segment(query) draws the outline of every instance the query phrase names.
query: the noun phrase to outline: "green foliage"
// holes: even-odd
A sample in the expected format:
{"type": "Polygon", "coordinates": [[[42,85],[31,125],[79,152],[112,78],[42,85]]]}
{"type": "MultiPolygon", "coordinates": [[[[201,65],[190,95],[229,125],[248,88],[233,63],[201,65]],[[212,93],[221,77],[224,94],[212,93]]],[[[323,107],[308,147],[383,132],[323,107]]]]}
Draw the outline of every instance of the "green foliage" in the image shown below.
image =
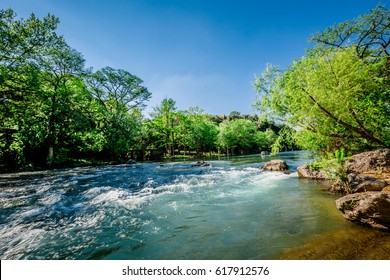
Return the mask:
{"type": "Polygon", "coordinates": [[[351,193],[351,191],[347,176],[348,175],[345,166],[345,162],[348,158],[347,154],[344,148],[340,149],[333,151],[335,152],[330,152],[322,156],[320,159],[313,162],[308,165],[310,169],[311,168],[315,170],[320,170],[324,171],[328,179],[333,182],[341,185],[346,193],[351,193]]]}
{"type": "Polygon", "coordinates": [[[234,120],[223,122],[220,126],[220,131],[218,140],[221,146],[226,149],[233,148],[237,148],[242,151],[252,146],[255,138],[256,129],[256,125],[252,122],[248,120],[242,119],[232,119],[234,120]]]}
{"type": "Polygon", "coordinates": [[[216,145],[218,132],[218,128],[216,124],[209,120],[207,116],[198,108],[190,108],[189,112],[185,112],[183,118],[187,119],[186,125],[182,131],[183,133],[183,146],[186,146],[190,149],[195,151],[199,155],[207,151],[216,150],[216,145]]]}
{"type": "Polygon", "coordinates": [[[315,47],[308,50],[306,56],[294,62],[289,68],[282,72],[277,67],[269,65],[261,76],[256,77],[254,85],[259,95],[259,99],[255,106],[270,118],[287,122],[290,126],[295,128],[296,132],[292,138],[302,149],[330,151],[346,147],[350,150],[359,151],[377,147],[389,146],[390,140],[390,104],[388,54],[388,45],[380,44],[389,40],[389,11],[381,5],[369,13],[354,20],[340,24],[315,35],[312,40],[318,43],[315,47]]]}
{"type": "Polygon", "coordinates": [[[154,116],[153,125],[154,123],[154,133],[157,138],[161,139],[161,143],[158,147],[164,146],[166,150],[166,156],[174,156],[176,146],[177,142],[178,122],[176,103],[173,99],[169,98],[164,98],[159,106],[155,107],[152,116],[154,116]]]}
{"type": "Polygon", "coordinates": [[[0,11],[0,138],[0,149],[1,163],[9,168],[16,168],[27,165],[38,166],[59,166],[79,158],[97,158],[118,160],[126,158],[128,152],[135,143],[142,117],[139,110],[151,95],[142,84],[142,80],[124,70],[119,70],[108,67],[93,73],[85,69],[83,56],[68,45],[62,37],[56,34],[58,19],[50,15],[40,20],[33,13],[28,19],[17,19],[14,12],[9,9],[0,11]]]}

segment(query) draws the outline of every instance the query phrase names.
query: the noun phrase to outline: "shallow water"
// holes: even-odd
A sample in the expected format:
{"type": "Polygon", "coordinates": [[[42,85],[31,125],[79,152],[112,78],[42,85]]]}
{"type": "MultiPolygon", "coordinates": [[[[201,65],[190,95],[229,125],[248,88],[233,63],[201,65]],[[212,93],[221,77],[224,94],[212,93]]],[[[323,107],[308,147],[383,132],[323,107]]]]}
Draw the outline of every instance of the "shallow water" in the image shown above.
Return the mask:
{"type": "Polygon", "coordinates": [[[211,161],[212,167],[197,167],[191,162],[157,163],[142,163],[128,167],[123,165],[115,166],[87,167],[48,171],[0,175],[0,259],[279,259],[286,250],[303,245],[314,236],[350,227],[335,207],[335,196],[321,190],[321,186],[315,181],[299,179],[295,171],[297,166],[309,161],[304,152],[279,153],[278,158],[285,159],[292,169],[293,173],[265,172],[259,168],[271,157],[263,158],[257,155],[237,157],[227,161],[211,161]]]}

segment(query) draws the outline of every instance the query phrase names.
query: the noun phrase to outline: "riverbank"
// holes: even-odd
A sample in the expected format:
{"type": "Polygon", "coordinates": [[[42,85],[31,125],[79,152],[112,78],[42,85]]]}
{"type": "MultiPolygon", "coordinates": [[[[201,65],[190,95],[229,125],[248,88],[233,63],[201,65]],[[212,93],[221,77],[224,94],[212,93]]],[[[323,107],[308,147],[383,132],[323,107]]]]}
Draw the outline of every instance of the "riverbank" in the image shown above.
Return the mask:
{"type": "Polygon", "coordinates": [[[331,259],[350,260],[390,260],[390,201],[389,197],[390,159],[390,149],[384,149],[355,155],[346,160],[342,167],[336,168],[343,173],[338,174],[338,181],[332,184],[329,175],[329,170],[313,170],[307,165],[298,168],[299,176],[330,183],[329,191],[344,192],[349,192],[337,200],[335,204],[345,218],[346,228],[311,237],[303,246],[287,250],[282,254],[281,259],[322,259],[327,260],[331,259]]]}
{"type": "Polygon", "coordinates": [[[332,160],[330,167],[328,162],[323,168],[321,163],[313,165],[304,165],[297,168],[298,174],[301,177],[318,180],[325,180],[333,183],[329,190],[333,192],[342,193],[346,195],[336,201],[336,206],[342,213],[344,218],[350,221],[360,225],[390,232],[390,149],[383,149],[366,152],[354,155],[346,159],[332,160]]]}

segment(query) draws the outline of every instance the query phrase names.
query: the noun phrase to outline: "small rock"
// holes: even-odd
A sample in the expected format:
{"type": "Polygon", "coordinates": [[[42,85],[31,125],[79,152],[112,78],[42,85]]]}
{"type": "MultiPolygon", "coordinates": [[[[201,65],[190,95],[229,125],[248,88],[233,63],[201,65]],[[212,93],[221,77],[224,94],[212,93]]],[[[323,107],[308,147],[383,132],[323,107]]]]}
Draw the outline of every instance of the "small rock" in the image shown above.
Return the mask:
{"type": "Polygon", "coordinates": [[[138,162],[133,159],[129,159],[127,162],[127,164],[131,165],[134,164],[138,164],[136,163],[138,162]]]}
{"type": "Polygon", "coordinates": [[[344,218],[352,222],[377,229],[389,231],[390,229],[390,192],[370,192],[358,193],[347,195],[336,200],[336,205],[339,210],[343,213],[344,218]]]}
{"type": "Polygon", "coordinates": [[[197,166],[206,167],[211,166],[211,164],[207,162],[203,161],[198,161],[197,163],[192,166],[197,166]]]}
{"type": "Polygon", "coordinates": [[[285,171],[289,169],[289,168],[286,162],[282,160],[271,160],[271,161],[266,163],[263,168],[264,171],[285,171]]]}

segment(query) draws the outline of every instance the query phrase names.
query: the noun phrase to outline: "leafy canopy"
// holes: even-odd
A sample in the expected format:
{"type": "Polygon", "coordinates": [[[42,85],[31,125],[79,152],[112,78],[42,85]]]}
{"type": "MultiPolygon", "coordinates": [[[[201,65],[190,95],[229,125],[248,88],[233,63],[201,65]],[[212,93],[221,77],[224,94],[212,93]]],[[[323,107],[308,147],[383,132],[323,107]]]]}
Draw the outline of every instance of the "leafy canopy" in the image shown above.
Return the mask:
{"type": "Polygon", "coordinates": [[[332,150],[347,146],[351,150],[363,150],[374,146],[390,146],[390,125],[389,58],[387,50],[389,43],[389,11],[380,6],[368,14],[349,22],[343,23],[317,34],[312,38],[319,43],[313,48],[308,50],[306,56],[294,61],[292,65],[282,72],[277,67],[269,65],[261,76],[256,77],[254,85],[259,95],[259,99],[256,105],[263,113],[284,121],[297,130],[293,138],[302,148],[316,150],[332,150]]]}

